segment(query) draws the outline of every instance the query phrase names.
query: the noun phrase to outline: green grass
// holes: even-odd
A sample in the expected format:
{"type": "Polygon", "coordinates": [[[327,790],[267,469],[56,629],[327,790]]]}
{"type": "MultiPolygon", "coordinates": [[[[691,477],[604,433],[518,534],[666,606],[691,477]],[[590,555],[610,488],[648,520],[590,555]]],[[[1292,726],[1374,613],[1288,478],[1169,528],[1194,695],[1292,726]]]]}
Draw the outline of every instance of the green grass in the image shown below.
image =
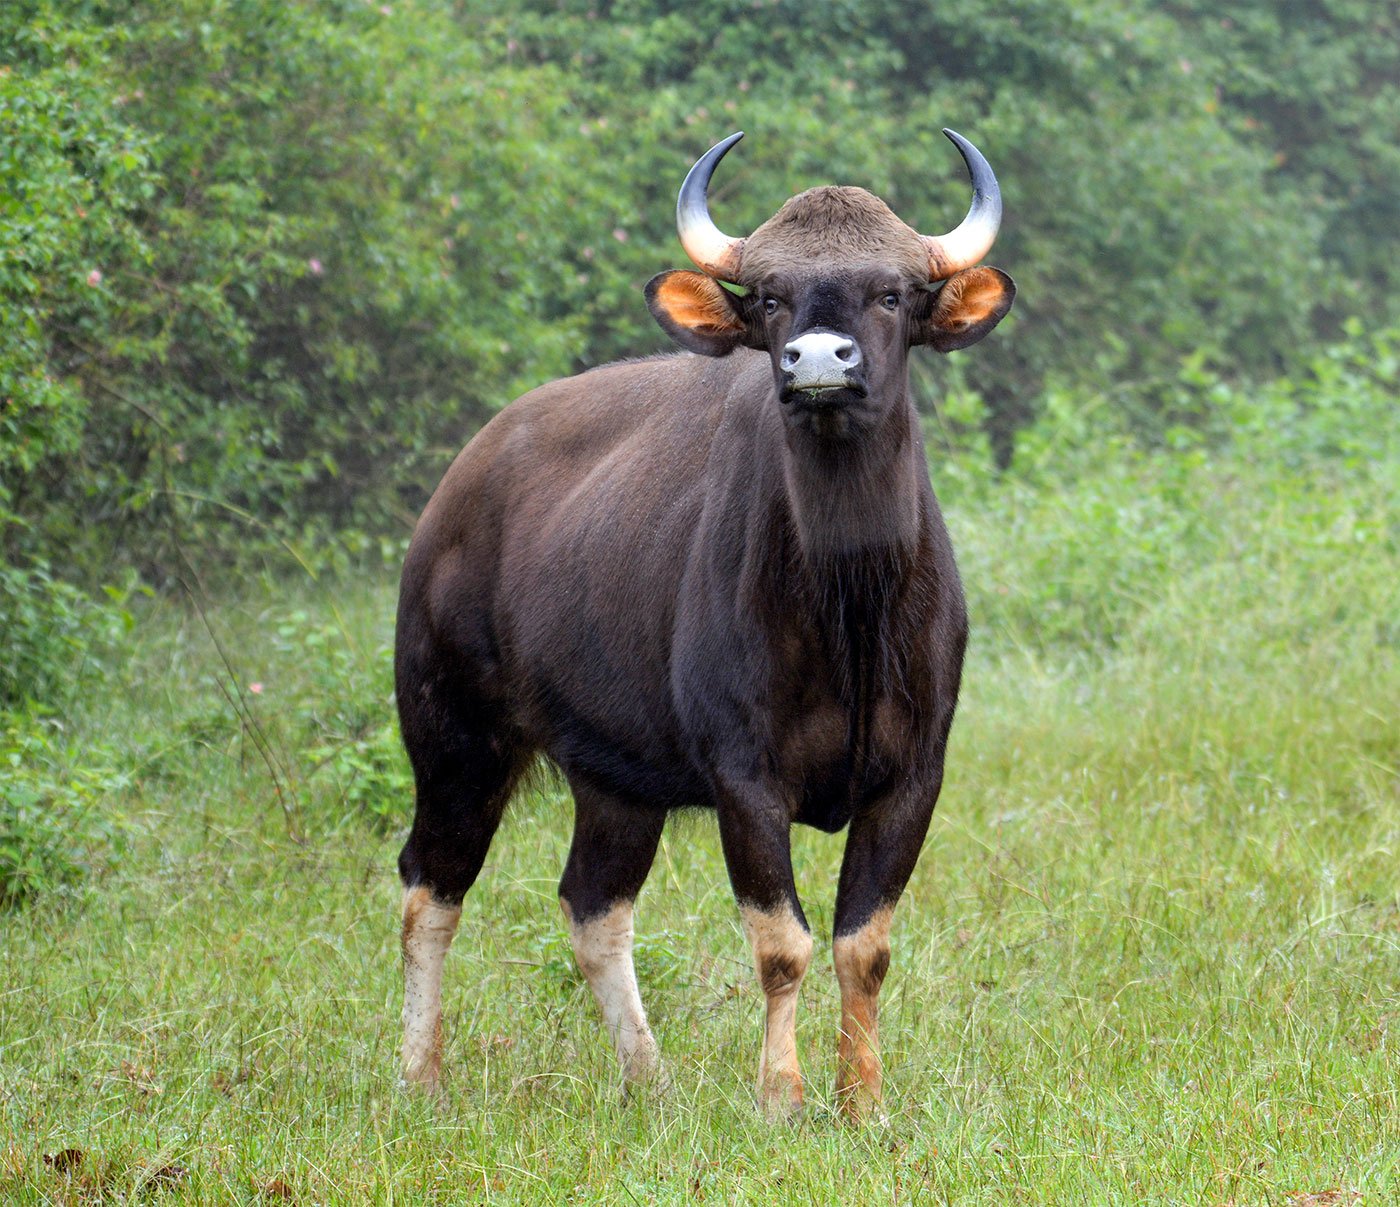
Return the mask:
{"type": "Polygon", "coordinates": [[[215,655],[199,618],[170,602],[152,604],[105,685],[74,706],[68,733],[130,754],[129,846],[109,872],[0,916],[0,1198],[7,1202],[95,1201],[312,1202],[835,1202],[1288,1204],[1302,1193],[1356,1189],[1370,1206],[1400,1201],[1400,608],[1395,479],[1331,480],[1171,462],[1055,487],[1014,488],[951,508],[977,624],[945,790],[923,858],[898,913],[882,1013],[889,1123],[858,1130],[839,1123],[831,1106],[837,1002],[828,945],[841,838],[795,832],[799,886],[819,940],[798,1023],[811,1107],[799,1125],[768,1127],[751,1105],[762,1009],[709,816],[675,819],[638,909],[638,977],[673,1079],[668,1095],[625,1100],[589,995],[575,972],[554,893],[570,833],[567,795],[549,784],[517,801],[468,904],[446,976],[448,1102],[437,1109],[395,1089],[399,995],[396,856],[410,800],[376,801],[403,779],[382,757],[393,597],[391,576],[251,594],[211,609],[234,673],[215,655]],[[228,691],[256,718],[263,753],[228,703],[228,691]],[[84,1156],[66,1171],[44,1161],[71,1148],[84,1156]]]}

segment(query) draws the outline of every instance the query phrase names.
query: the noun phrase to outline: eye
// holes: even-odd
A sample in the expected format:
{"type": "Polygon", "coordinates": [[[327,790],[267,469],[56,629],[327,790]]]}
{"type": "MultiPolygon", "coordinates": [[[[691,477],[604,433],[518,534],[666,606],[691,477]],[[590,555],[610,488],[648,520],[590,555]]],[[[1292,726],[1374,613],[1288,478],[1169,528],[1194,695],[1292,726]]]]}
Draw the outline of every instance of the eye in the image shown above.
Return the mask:
{"type": "Polygon", "coordinates": [[[886,309],[892,311],[898,309],[901,300],[900,295],[896,292],[891,292],[884,295],[880,298],[880,305],[886,309]]]}
{"type": "Polygon", "coordinates": [[[765,314],[770,317],[778,311],[780,304],[777,298],[769,297],[764,300],[763,304],[765,314]]]}

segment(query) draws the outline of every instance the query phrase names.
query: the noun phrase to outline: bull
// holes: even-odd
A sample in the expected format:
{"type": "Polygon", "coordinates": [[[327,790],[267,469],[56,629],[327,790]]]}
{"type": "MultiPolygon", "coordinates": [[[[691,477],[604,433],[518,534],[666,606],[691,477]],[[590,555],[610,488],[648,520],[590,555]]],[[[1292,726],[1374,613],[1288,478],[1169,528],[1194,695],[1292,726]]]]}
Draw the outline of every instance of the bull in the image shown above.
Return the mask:
{"type": "Polygon", "coordinates": [[[882,1093],[876,1006],[889,965],[891,916],[917,861],[939,793],[967,638],[966,608],[950,541],[935,498],[908,379],[909,348],[961,349],[985,337],[1010,309],[1016,287],[1001,270],[976,266],[992,245],[1001,217],[1000,191],[988,162],[965,138],[946,130],[970,170],[974,199],[965,219],[946,236],[921,236],[865,189],[821,186],[796,196],[746,239],[724,235],[709,216],[707,193],[714,168],[742,134],[722,140],[692,167],[676,207],[680,242],[701,271],[664,271],[644,291],[652,315],[686,352],[603,366],[532,390],[492,419],[457,457],[424,510],[405,559],[397,621],[396,698],[416,786],[416,814],[403,851],[404,1080],[435,1089],[441,1073],[441,988],[445,954],[515,785],[541,753],[564,774],[576,805],[572,843],[558,891],[578,964],[594,995],[628,1084],[656,1076],[660,1056],[638,992],[632,956],[634,907],[671,810],[697,806],[714,809],[727,868],[767,1007],[756,1094],[770,1117],[800,1111],[804,1093],[794,1033],[798,993],[814,949],[790,865],[792,823],[848,833],[838,883],[831,950],[841,997],[835,1094],[852,1118],[877,1110],[882,1093]]]}

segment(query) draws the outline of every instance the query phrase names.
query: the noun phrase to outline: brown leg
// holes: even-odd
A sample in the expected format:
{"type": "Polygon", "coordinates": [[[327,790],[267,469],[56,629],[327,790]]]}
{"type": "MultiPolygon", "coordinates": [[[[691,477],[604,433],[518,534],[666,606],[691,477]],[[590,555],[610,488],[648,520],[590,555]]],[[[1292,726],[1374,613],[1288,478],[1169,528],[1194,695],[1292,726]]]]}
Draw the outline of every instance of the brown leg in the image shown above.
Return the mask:
{"type": "Polygon", "coordinates": [[[842,1019],[838,1047],[837,1097],[843,1114],[852,1121],[878,1113],[882,1098],[882,1068],[878,1038],[878,997],[890,963],[890,926],[895,905],[905,889],[925,839],[941,780],[935,776],[927,785],[912,783],[877,807],[853,819],[849,830],[838,891],[834,930],[833,957],[842,999],[842,1019]]]}
{"type": "Polygon", "coordinates": [[[882,1075],[878,1037],[878,995],[890,962],[889,935],[892,909],[882,908],[854,933],[834,939],[833,959],[841,994],[842,1012],[839,1040],[836,1090],[839,1107],[848,1118],[862,1119],[878,1109],[882,1096],[882,1075]]]}
{"type": "Polygon", "coordinates": [[[583,782],[572,782],[575,800],[575,827],[571,850],[560,885],[560,897],[577,962],[595,998],[629,1085],[652,1080],[660,1070],[659,1047],[651,1032],[640,997],[633,961],[633,906],[652,865],[664,825],[664,809],[630,807],[583,782]]]}
{"type": "Polygon", "coordinates": [[[778,800],[753,784],[738,784],[720,798],[717,815],[726,862],[759,979],[766,998],[766,1022],[757,1083],[758,1104],[764,1115],[774,1120],[800,1113],[803,1103],[803,1085],[797,1057],[795,1027],[798,993],[811,959],[812,941],[796,892],[791,863],[789,811],[778,800]]]}

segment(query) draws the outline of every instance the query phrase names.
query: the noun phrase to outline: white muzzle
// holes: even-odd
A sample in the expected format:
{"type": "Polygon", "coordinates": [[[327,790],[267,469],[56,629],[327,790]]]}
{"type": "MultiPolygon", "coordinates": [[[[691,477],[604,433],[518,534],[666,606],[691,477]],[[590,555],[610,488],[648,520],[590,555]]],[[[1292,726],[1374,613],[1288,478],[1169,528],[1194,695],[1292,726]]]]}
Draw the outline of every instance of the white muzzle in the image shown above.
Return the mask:
{"type": "Polygon", "coordinates": [[[838,388],[849,384],[848,374],[861,363],[861,355],[858,345],[849,337],[828,332],[809,332],[785,344],[780,362],[781,368],[792,376],[792,388],[796,390],[813,390],[827,388],[838,388]]]}

